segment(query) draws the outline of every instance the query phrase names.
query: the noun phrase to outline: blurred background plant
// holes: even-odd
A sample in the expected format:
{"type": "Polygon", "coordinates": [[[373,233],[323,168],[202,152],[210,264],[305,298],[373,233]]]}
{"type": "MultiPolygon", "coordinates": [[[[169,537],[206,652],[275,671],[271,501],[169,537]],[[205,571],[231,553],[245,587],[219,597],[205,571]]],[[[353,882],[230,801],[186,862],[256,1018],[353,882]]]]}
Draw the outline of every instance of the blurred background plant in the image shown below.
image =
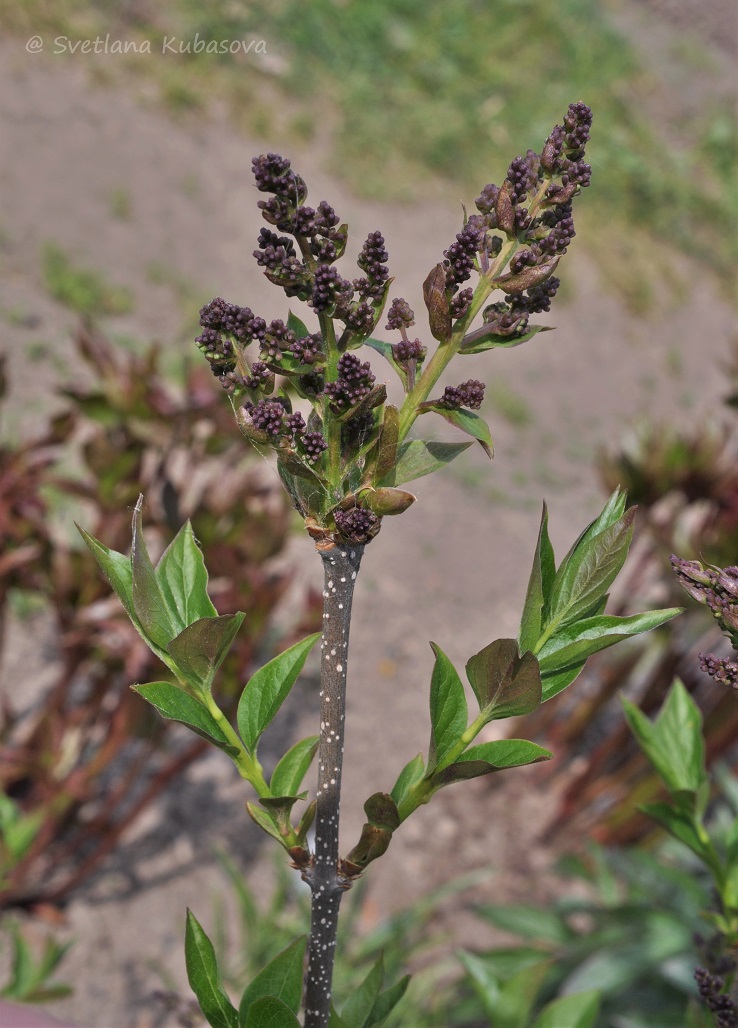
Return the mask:
{"type": "MultiPolygon", "coordinates": [[[[229,413],[205,376],[187,371],[179,393],[160,376],[156,347],[139,356],[124,353],[85,326],[77,334],[78,355],[92,373],[92,384],[66,388],[67,411],[51,418],[35,439],[0,449],[0,629],[12,611],[20,621],[43,609],[49,619],[54,679],[49,688],[32,697],[19,681],[8,682],[2,698],[0,777],[0,907],[63,903],[117,845],[123,832],[177,773],[204,751],[199,741],[189,742],[152,717],[127,684],[152,676],[152,656],[111,599],[87,551],[70,533],[72,514],[83,512],[85,522],[124,550],[131,534],[128,515],[141,488],[146,488],[153,547],[162,550],[189,516],[212,568],[211,594],[220,612],[247,611],[246,624],[229,659],[224,681],[236,689],[256,661],[281,649],[313,627],[319,600],[305,592],[295,604],[290,625],[272,618],[292,579],[290,570],[275,563],[287,544],[291,518],[281,490],[263,472],[260,459],[232,436],[229,413]]],[[[24,675],[23,655],[15,653],[15,676],[24,675]]],[[[11,654],[2,653],[7,671],[11,654]]]]}

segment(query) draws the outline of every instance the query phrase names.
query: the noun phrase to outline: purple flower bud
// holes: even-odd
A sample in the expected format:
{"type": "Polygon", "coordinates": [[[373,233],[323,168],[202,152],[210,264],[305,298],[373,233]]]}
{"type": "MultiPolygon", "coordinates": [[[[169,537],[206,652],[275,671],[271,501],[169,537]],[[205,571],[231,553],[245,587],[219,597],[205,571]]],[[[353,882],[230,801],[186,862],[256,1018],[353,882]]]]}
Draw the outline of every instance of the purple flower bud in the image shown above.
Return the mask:
{"type": "Polygon", "coordinates": [[[356,507],[348,511],[335,510],[334,519],[338,533],[345,541],[360,544],[368,542],[378,530],[381,519],[371,511],[356,507]]]}

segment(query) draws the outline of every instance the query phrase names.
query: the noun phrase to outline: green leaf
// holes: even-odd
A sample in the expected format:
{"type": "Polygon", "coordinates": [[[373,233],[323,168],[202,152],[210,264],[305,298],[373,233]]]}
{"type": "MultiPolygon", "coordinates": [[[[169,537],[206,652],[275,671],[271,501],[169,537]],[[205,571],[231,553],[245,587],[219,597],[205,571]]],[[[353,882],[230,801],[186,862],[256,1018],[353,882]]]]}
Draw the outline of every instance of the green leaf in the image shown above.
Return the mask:
{"type": "Polygon", "coordinates": [[[194,537],[191,524],[187,520],[162,555],[156,567],[156,578],[178,632],[201,618],[217,617],[217,612],[207,593],[208,576],[201,550],[194,537]]]}
{"type": "Polygon", "coordinates": [[[518,336],[503,336],[495,333],[490,330],[485,331],[483,326],[479,330],[475,330],[465,336],[459,349],[459,354],[477,354],[495,348],[513,348],[529,340],[540,332],[553,330],[551,326],[536,326],[531,327],[525,332],[518,336]]]}
{"type": "Polygon", "coordinates": [[[425,770],[424,761],[421,753],[408,762],[402,770],[390,794],[398,807],[414,785],[418,783],[423,778],[425,770]]]}
{"type": "Polygon", "coordinates": [[[347,855],[346,860],[363,868],[386,852],[393,833],[400,826],[400,819],[396,804],[391,796],[385,793],[375,793],[363,804],[367,820],[363,826],[359,842],[347,855]]]}
{"type": "Polygon", "coordinates": [[[640,746],[672,793],[682,790],[698,791],[706,779],[704,738],[702,731],[702,715],[696,704],[680,680],[676,678],[655,721],[651,722],[637,706],[624,699],[622,701],[626,718],[640,746]]]}
{"type": "Polygon", "coordinates": [[[470,953],[458,953],[458,957],[466,972],[467,977],[495,1028],[518,1028],[528,1022],[529,1013],[549,968],[549,961],[542,960],[510,976],[503,981],[498,981],[483,958],[470,953]]]}
{"type": "Polygon", "coordinates": [[[225,992],[212,943],[192,913],[188,909],[185,942],[185,955],[188,980],[208,1023],[214,1028],[238,1028],[238,1013],[225,992]]]}
{"type": "Polygon", "coordinates": [[[554,910],[545,907],[522,904],[512,905],[493,905],[483,904],[476,908],[478,914],[484,919],[506,932],[556,948],[566,944],[575,936],[563,917],[554,910]]]}
{"type": "Polygon", "coordinates": [[[297,1018],[287,1005],[277,998],[272,996],[265,996],[255,1001],[251,1006],[246,1020],[241,1023],[242,1028],[300,1028],[300,1024],[297,1018]]]}
{"type": "Polygon", "coordinates": [[[687,812],[679,810],[665,803],[640,804],[638,809],[656,821],[671,834],[704,860],[709,856],[709,851],[700,836],[695,820],[687,812]]]}
{"type": "Polygon", "coordinates": [[[158,583],[156,573],[149,556],[143,534],[142,521],[143,496],[139,496],[134,512],[132,529],[133,534],[131,560],[132,570],[132,600],[136,615],[146,635],[160,647],[165,649],[170,641],[178,634],[167,603],[158,583]]]}
{"type": "Polygon", "coordinates": [[[206,708],[200,702],[177,686],[167,682],[155,682],[141,685],[134,685],[130,687],[155,707],[163,717],[185,724],[232,756],[237,755],[238,750],[231,745],[217,722],[206,708]]]}
{"type": "Polygon", "coordinates": [[[467,676],[487,721],[525,714],[537,709],[541,702],[542,689],[538,661],[530,651],[520,657],[515,639],[502,639],[494,641],[469,659],[466,665],[467,676]]]}
{"type": "Polygon", "coordinates": [[[489,458],[494,456],[494,448],[488,425],[482,418],[471,411],[463,408],[451,410],[436,406],[432,406],[425,409],[435,411],[456,427],[467,434],[473,436],[480,444],[489,458]]]}
{"type": "Polygon", "coordinates": [[[382,985],[384,974],[383,958],[381,954],[364,980],[343,1006],[340,1012],[340,1016],[348,1028],[363,1028],[372,1011],[374,1004],[377,999],[382,985]]]}
{"type": "Polygon", "coordinates": [[[141,635],[145,638],[143,630],[134,610],[132,594],[132,570],[130,558],[105,546],[99,541],[90,535],[75,522],[76,527],[112,588],[125,609],[129,617],[141,635]]]}
{"type": "Polygon", "coordinates": [[[557,629],[591,613],[592,609],[599,601],[619,572],[626,558],[632,535],[636,509],[632,507],[619,520],[594,535],[588,528],[558,569],[552,588],[547,621],[547,630],[552,623],[557,629]]]}
{"type": "Polygon", "coordinates": [[[307,771],[317,751],[319,743],[319,736],[311,736],[300,741],[291,748],[279,761],[272,774],[270,784],[270,790],[273,796],[293,796],[297,794],[307,771]]]}
{"type": "Polygon", "coordinates": [[[560,1028],[564,1025],[568,1028],[594,1028],[599,1014],[600,1006],[600,994],[596,991],[592,990],[563,996],[556,999],[545,1006],[533,1024],[532,1028],[560,1028]]]}
{"type": "Polygon", "coordinates": [[[267,834],[284,846],[285,840],[271,815],[248,801],[246,805],[247,812],[254,822],[267,834]]]}
{"type": "Polygon", "coordinates": [[[435,643],[431,643],[436,658],[432,674],[430,696],[431,740],[426,775],[442,764],[450,750],[456,745],[467,726],[468,713],[463,684],[456,670],[448,658],[435,643]]]}
{"type": "Polygon", "coordinates": [[[368,346],[381,355],[390,363],[400,378],[404,389],[407,389],[407,373],[394,359],[393,347],[391,343],[371,337],[364,340],[364,344],[368,346]]]}
{"type": "Polygon", "coordinates": [[[548,534],[548,511],[544,501],[535,553],[524,606],[519,635],[520,652],[524,653],[528,650],[533,650],[541,634],[543,611],[549,598],[556,572],[554,554],[548,534]]]}
{"type": "Polygon", "coordinates": [[[590,655],[626,639],[661,626],[679,614],[684,608],[669,608],[660,610],[650,611],[625,617],[601,615],[582,619],[560,629],[539,649],[538,658],[542,674],[550,673],[575,665],[582,664],[590,655]]]}
{"type": "Polygon", "coordinates": [[[302,989],[303,966],[307,940],[303,935],[294,941],[286,948],[276,955],[263,970],[259,972],[246,988],[241,999],[239,1010],[239,1023],[244,1024],[250,1008],[255,1001],[263,997],[269,996],[279,999],[295,1014],[299,1011],[302,989]]]}
{"type": "Polygon", "coordinates": [[[414,439],[401,444],[396,468],[376,484],[383,486],[398,486],[433,473],[449,464],[462,452],[472,446],[471,442],[455,443],[437,442],[414,439]]]}
{"type": "Polygon", "coordinates": [[[203,692],[209,692],[216,672],[225,658],[232,643],[245,617],[243,611],[236,614],[201,618],[188,626],[174,639],[170,642],[167,648],[177,665],[190,683],[203,692]]]}
{"type": "Polygon", "coordinates": [[[411,975],[406,975],[391,987],[380,993],[375,1002],[369,1017],[365,1023],[367,1028],[373,1028],[382,1024],[404,996],[410,981],[411,975]]]}
{"type": "Polygon", "coordinates": [[[288,319],[287,326],[295,335],[297,339],[302,339],[309,335],[310,333],[306,325],[290,310],[288,313],[288,319]]]}
{"type": "Polygon", "coordinates": [[[315,633],[281,653],[255,672],[242,693],[238,706],[237,717],[239,731],[245,746],[252,752],[265,728],[270,724],[301,672],[309,652],[320,637],[320,633],[315,633]]]}
{"type": "Polygon", "coordinates": [[[561,671],[547,674],[542,674],[542,703],[551,699],[573,683],[585,666],[584,662],[567,668],[561,671]]]}
{"type": "Polygon", "coordinates": [[[467,750],[451,764],[432,775],[431,782],[434,788],[440,788],[447,785],[492,773],[499,770],[531,764],[552,758],[551,752],[529,741],[506,739],[477,745],[467,750]]]}

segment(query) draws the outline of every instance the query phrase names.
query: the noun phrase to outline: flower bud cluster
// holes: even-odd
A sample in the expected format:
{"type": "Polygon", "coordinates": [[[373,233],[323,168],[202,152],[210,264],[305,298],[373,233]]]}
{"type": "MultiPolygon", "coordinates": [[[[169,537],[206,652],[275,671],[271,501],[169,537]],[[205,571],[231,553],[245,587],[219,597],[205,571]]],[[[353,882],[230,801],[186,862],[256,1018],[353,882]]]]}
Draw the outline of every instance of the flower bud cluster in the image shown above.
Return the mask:
{"type": "Polygon", "coordinates": [[[456,410],[462,407],[473,409],[479,409],[483,402],[485,387],[482,382],[475,380],[469,380],[457,386],[446,386],[443,396],[435,405],[451,410],[456,410]]]}
{"type": "Polygon", "coordinates": [[[724,568],[705,569],[700,562],[683,560],[672,555],[671,566],[679,584],[697,601],[708,606],[723,631],[729,635],[738,637],[738,567],[732,566],[724,568]]]}
{"type": "Polygon", "coordinates": [[[389,309],[385,328],[388,330],[399,330],[406,340],[406,329],[415,324],[415,316],[413,311],[407,302],[404,298],[397,298],[392,301],[389,309]]]}
{"type": "Polygon", "coordinates": [[[738,662],[725,658],[720,658],[710,653],[701,652],[698,656],[699,663],[701,670],[709,675],[719,684],[738,689],[738,662]]]}
{"type": "MultiPolygon", "coordinates": [[[[446,338],[449,323],[464,318],[471,307],[473,292],[468,289],[458,291],[476,267],[483,275],[492,260],[501,253],[505,236],[520,246],[510,260],[508,279],[521,274],[520,287],[516,292],[509,281],[504,288],[509,298],[489,308],[488,322],[498,326],[500,336],[521,335],[526,331],[529,314],[548,311],[559,282],[551,277],[558,257],[564,254],[575,234],[571,200],[591,179],[591,169],[583,160],[592,120],[591,110],[582,102],[570,105],[561,125],[554,128],[540,155],[531,150],[513,160],[501,186],[491,183],[486,185],[476,200],[477,213],[470,215],[456,239],[444,253],[445,290],[446,294],[445,325],[438,311],[442,305],[434,293],[434,307],[438,329],[436,338],[446,338]]],[[[391,308],[387,327],[403,330],[402,318],[391,308]]]]}
{"type": "Polygon", "coordinates": [[[336,527],[341,537],[348,542],[359,544],[366,543],[378,529],[380,520],[371,510],[356,507],[348,511],[336,510],[334,516],[336,527]]]}
{"type": "Polygon", "coordinates": [[[701,999],[714,1017],[714,1024],[719,1028],[734,1028],[738,1023],[738,1004],[724,991],[725,983],[721,977],[712,974],[705,968],[698,967],[694,975],[701,999]]]}
{"type": "MultiPolygon", "coordinates": [[[[574,235],[571,200],[589,182],[590,170],[583,160],[592,114],[584,104],[573,104],[549,137],[541,155],[531,150],[511,162],[501,186],[489,184],[482,190],[473,213],[422,284],[430,334],[441,348],[421,373],[428,349],[421,339],[408,337],[416,316],[403,297],[391,301],[385,326],[401,336],[391,347],[370,338],[383,314],[391,281],[385,239],[380,231],[369,232],[357,257],[358,277],[345,279],[336,266],[347,246],[347,228],[327,201],[308,207],[306,184],[281,154],[266,153],[252,159],[256,188],[267,197],[257,202],[267,225],[261,228],[253,255],[269,280],[313,309],[321,330],[312,334],[295,315],[268,323],[249,310],[217,298],[202,308],[197,343],[223,386],[233,397],[244,395],[237,417],[243,433],[258,445],[273,446],[282,478],[315,538],[325,540],[327,534],[348,542],[365,543],[377,533],[383,515],[407,509],[409,494],[391,496],[386,465],[419,413],[479,410],[484,400],[484,384],[474,379],[446,387],[440,399],[426,400],[451,356],[497,344],[489,336],[514,337],[524,333],[530,314],[548,311],[560,281],[552,274],[574,235]],[[406,390],[406,406],[382,410],[387,390],[377,385],[370,365],[352,353],[366,341],[390,359],[406,390]],[[495,286],[506,295],[484,310],[485,327],[469,335],[483,345],[464,349],[459,330],[495,286]],[[290,397],[294,392],[313,407],[309,417],[293,410],[290,397]],[[479,292],[466,285],[475,270],[487,278],[479,292]],[[276,390],[278,375],[287,385],[276,390]],[[503,254],[511,258],[507,274],[503,254]]],[[[448,418],[464,428],[472,416],[448,418]]],[[[729,602],[716,590],[715,604],[729,602]]],[[[723,677],[732,670],[721,665],[723,677]]]]}
{"type": "Polygon", "coordinates": [[[353,354],[347,353],[342,355],[338,362],[338,377],[334,382],[326,383],[324,392],[331,398],[331,410],[336,414],[340,414],[354,406],[370,392],[375,379],[368,362],[363,363],[353,354]]]}
{"type": "Polygon", "coordinates": [[[256,433],[262,433],[274,445],[278,445],[282,439],[289,444],[296,454],[309,464],[314,464],[326,449],[327,444],[322,433],[318,431],[308,431],[303,417],[299,412],[291,413],[289,409],[289,401],[284,398],[262,399],[256,405],[247,400],[242,409],[256,433]]]}

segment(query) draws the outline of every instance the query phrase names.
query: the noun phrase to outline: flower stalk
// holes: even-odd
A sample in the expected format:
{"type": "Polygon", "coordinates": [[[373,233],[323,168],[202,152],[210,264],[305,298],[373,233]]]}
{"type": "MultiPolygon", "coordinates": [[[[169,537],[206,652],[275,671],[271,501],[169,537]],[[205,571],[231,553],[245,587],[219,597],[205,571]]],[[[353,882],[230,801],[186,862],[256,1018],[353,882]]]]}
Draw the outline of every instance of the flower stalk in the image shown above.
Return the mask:
{"type": "Polygon", "coordinates": [[[320,705],[320,738],[317,757],[318,765],[317,801],[313,853],[309,867],[301,875],[311,888],[311,924],[304,997],[305,1028],[319,1028],[328,1023],[340,902],[344,891],[351,887],[351,879],[339,872],[339,831],[341,783],[344,752],[345,702],[352,599],[364,549],[363,545],[345,546],[329,545],[319,549],[324,568],[324,625],[321,644],[320,705]]]}

